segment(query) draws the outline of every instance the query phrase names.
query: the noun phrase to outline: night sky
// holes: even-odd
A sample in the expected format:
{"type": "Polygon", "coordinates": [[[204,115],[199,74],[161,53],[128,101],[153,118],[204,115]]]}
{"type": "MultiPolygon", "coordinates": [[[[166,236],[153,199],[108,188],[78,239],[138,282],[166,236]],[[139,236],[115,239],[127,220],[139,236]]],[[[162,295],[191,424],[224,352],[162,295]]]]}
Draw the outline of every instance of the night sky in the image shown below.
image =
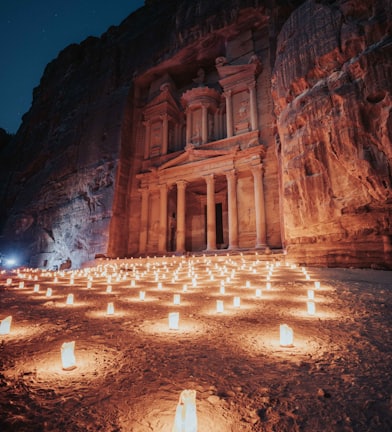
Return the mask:
{"type": "Polygon", "coordinates": [[[1,55],[0,68],[0,127],[11,133],[15,133],[20,125],[23,114],[27,112],[31,105],[33,88],[38,86],[46,65],[52,60],[67,46],[72,43],[79,43],[89,36],[101,36],[111,25],[118,25],[133,11],[144,5],[144,0],[0,0],[0,51],[1,55]]]}

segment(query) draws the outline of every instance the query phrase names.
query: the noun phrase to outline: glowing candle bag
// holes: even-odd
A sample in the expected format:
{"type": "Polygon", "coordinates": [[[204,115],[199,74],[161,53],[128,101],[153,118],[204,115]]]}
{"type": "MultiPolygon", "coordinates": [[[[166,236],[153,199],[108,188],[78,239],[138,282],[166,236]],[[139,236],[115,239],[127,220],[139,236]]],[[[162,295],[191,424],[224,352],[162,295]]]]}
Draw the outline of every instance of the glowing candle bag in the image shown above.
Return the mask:
{"type": "Polygon", "coordinates": [[[176,408],[174,424],[171,432],[197,432],[198,425],[197,424],[196,394],[196,390],[188,390],[190,389],[182,391],[179,398],[179,402],[176,408]]]}
{"type": "Polygon", "coordinates": [[[9,334],[10,332],[11,324],[12,320],[12,316],[8,316],[0,322],[0,334],[9,334]]]}
{"type": "Polygon", "coordinates": [[[66,371],[72,370],[76,368],[76,361],[74,353],[75,341],[71,341],[73,342],[64,342],[61,347],[61,352],[62,366],[63,370],[68,370],[66,371]]]}
{"type": "Polygon", "coordinates": [[[174,330],[178,330],[179,326],[179,313],[177,312],[171,312],[173,313],[169,313],[169,329],[174,330]]]}
{"type": "Polygon", "coordinates": [[[293,332],[292,328],[285,324],[281,324],[280,327],[280,346],[285,347],[289,347],[293,346],[293,332]]]}

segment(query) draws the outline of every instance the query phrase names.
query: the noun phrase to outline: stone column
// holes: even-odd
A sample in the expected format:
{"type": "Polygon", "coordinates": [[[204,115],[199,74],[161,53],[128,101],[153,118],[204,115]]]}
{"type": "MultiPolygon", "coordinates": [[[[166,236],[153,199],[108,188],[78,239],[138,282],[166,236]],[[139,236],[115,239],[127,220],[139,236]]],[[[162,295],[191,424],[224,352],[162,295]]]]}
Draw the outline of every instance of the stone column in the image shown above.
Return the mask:
{"type": "Polygon", "coordinates": [[[144,154],[144,158],[145,160],[149,158],[150,146],[150,139],[151,131],[150,120],[148,120],[143,123],[145,127],[145,135],[144,154]]]}
{"type": "Polygon", "coordinates": [[[147,242],[148,224],[149,198],[149,188],[142,188],[138,190],[142,194],[141,211],[141,220],[140,224],[139,243],[139,253],[144,254],[146,251],[147,242]]]}
{"type": "Polygon", "coordinates": [[[176,251],[180,253],[185,252],[185,219],[186,203],[185,199],[186,185],[186,181],[180,179],[177,183],[177,221],[176,244],[176,251]]]}
{"type": "Polygon", "coordinates": [[[208,142],[208,105],[206,104],[202,104],[202,144],[204,144],[208,142]]]}
{"type": "Polygon", "coordinates": [[[162,131],[163,136],[162,137],[162,144],[161,153],[162,155],[166,155],[168,150],[168,115],[166,114],[164,114],[161,116],[163,124],[162,131]]]}
{"type": "Polygon", "coordinates": [[[164,253],[167,251],[167,184],[162,184],[159,186],[160,190],[160,219],[159,238],[159,242],[158,246],[159,248],[159,252],[164,253]]]}
{"type": "Polygon", "coordinates": [[[253,131],[258,129],[257,120],[257,109],[256,92],[256,88],[255,83],[252,84],[248,86],[248,87],[250,95],[250,105],[251,125],[251,130],[253,131]]]}
{"type": "Polygon", "coordinates": [[[232,94],[230,90],[224,93],[224,94],[226,101],[226,112],[227,132],[227,136],[228,138],[233,136],[233,119],[232,98],[231,96],[232,94]]]}
{"type": "Polygon", "coordinates": [[[235,169],[230,171],[226,173],[228,192],[228,213],[229,235],[229,249],[234,249],[238,248],[238,223],[237,200],[237,181],[235,169]]]}
{"type": "Polygon", "coordinates": [[[190,109],[188,107],[186,110],[186,145],[190,143],[191,141],[191,118],[192,118],[190,109]]]}
{"type": "Polygon", "coordinates": [[[253,174],[254,188],[255,213],[256,217],[256,248],[266,247],[266,228],[265,205],[264,197],[263,180],[263,168],[262,164],[251,166],[252,174],[253,174]]]}
{"type": "Polygon", "coordinates": [[[207,245],[206,250],[216,250],[216,219],[215,196],[215,191],[214,176],[215,175],[211,174],[204,177],[207,185],[207,245]]]}

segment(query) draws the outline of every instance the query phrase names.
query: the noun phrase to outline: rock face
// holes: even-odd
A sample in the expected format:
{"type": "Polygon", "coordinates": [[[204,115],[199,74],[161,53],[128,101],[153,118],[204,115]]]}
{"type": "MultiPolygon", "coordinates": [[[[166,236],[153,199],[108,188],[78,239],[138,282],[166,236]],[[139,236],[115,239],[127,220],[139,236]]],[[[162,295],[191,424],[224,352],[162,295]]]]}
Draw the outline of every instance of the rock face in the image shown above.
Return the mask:
{"type": "MultiPolygon", "coordinates": [[[[272,248],[286,248],[289,255],[303,263],[320,265],[391,266],[391,207],[391,133],[391,1],[295,1],[291,2],[246,0],[206,1],[166,1],[151,1],[127,18],[119,27],[110,29],[100,38],[89,38],[81,44],[68,46],[46,69],[39,86],[34,92],[33,103],[12,143],[1,149],[0,198],[4,208],[1,215],[3,250],[16,248],[31,265],[51,268],[65,264],[75,267],[99,255],[125,256],[136,255],[141,205],[137,175],[143,170],[144,135],[142,109],[160,79],[170,74],[182,90],[202,66],[211,75],[216,57],[225,56],[232,65],[244,64],[253,53],[260,57],[263,67],[257,81],[257,97],[259,138],[264,150],[264,192],[268,246],[272,248]]],[[[238,192],[240,197],[254,186],[243,181],[238,192]]],[[[238,220],[248,218],[239,208],[238,220]]]]}
{"type": "Polygon", "coordinates": [[[392,69],[391,2],[366,1],[350,2],[307,1],[293,12],[278,36],[277,54],[273,75],[273,93],[279,138],[278,153],[281,166],[281,199],[284,218],[285,240],[288,253],[307,263],[334,265],[366,265],[386,263],[391,264],[392,155],[391,136],[392,115],[391,110],[392,69]]]}

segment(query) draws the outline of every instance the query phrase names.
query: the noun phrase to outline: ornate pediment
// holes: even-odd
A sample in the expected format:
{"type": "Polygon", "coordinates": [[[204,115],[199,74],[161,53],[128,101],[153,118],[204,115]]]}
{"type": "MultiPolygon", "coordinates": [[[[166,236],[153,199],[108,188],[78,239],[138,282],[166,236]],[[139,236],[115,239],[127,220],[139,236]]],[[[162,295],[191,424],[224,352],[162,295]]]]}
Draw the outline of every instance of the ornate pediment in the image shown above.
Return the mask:
{"type": "Polygon", "coordinates": [[[175,98],[172,93],[170,83],[164,83],[160,88],[160,93],[151,100],[147,104],[144,109],[144,114],[145,120],[152,117],[159,115],[166,114],[176,117],[179,115],[180,111],[178,104],[175,98]]]}
{"type": "Polygon", "coordinates": [[[212,159],[216,157],[235,154],[239,149],[238,147],[233,148],[228,150],[226,149],[204,149],[196,148],[193,144],[188,144],[186,147],[184,152],[170,160],[161,165],[157,170],[162,170],[173,167],[180,166],[199,161],[212,159]]]}

